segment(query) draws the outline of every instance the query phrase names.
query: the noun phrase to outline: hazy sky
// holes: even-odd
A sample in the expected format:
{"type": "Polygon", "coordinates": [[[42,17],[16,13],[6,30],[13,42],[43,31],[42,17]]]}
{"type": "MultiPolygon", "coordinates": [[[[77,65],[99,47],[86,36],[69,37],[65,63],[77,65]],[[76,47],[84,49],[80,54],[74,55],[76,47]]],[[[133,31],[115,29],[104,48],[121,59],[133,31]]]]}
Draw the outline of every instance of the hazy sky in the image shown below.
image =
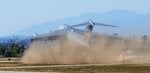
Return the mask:
{"type": "Polygon", "coordinates": [[[5,35],[9,35],[7,34],[13,33],[27,27],[41,23],[49,21],[51,21],[67,17],[71,16],[75,16],[79,15],[83,13],[89,12],[96,13],[101,13],[113,10],[126,10],[133,11],[139,13],[144,13],[142,14],[150,13],[150,0],[0,0],[0,36],[5,35]]]}

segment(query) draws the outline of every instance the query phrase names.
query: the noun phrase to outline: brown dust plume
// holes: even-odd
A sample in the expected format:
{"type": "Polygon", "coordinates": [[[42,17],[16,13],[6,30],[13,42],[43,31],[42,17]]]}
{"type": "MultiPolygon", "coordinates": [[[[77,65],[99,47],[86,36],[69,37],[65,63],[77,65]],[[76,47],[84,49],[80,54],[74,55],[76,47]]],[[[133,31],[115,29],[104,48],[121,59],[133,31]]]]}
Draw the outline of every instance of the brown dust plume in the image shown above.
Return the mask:
{"type": "Polygon", "coordinates": [[[122,37],[116,36],[98,35],[93,35],[89,37],[81,36],[77,34],[73,33],[68,34],[70,35],[60,37],[56,40],[46,40],[36,41],[32,42],[31,46],[25,51],[24,55],[21,60],[22,63],[29,64],[109,64],[128,63],[149,63],[150,61],[150,41],[149,39],[143,40],[142,38],[138,37],[122,37]]]}

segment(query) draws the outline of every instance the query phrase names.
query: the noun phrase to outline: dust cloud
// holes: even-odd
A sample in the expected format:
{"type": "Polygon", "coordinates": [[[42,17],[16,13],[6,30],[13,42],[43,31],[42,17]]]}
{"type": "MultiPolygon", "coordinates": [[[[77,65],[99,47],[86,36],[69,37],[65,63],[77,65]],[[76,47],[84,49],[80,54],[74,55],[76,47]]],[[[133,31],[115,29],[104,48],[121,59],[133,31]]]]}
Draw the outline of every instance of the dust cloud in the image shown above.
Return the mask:
{"type": "Polygon", "coordinates": [[[140,37],[127,37],[115,36],[110,36],[103,34],[99,34],[88,36],[87,35],[83,36],[80,35],[75,33],[70,33],[66,36],[62,36],[56,40],[39,40],[32,42],[31,46],[25,51],[24,55],[21,60],[22,63],[29,64],[104,64],[131,63],[149,63],[150,61],[150,39],[147,37],[146,36],[142,38],[140,37]]]}

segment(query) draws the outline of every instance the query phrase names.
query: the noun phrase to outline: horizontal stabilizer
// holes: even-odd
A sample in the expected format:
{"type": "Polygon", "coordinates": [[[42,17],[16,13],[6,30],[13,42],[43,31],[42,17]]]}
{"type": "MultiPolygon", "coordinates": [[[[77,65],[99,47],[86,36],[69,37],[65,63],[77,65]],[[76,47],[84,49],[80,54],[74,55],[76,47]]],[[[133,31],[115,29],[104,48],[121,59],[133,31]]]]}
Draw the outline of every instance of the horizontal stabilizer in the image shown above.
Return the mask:
{"type": "Polygon", "coordinates": [[[112,25],[99,23],[94,23],[94,25],[102,26],[113,27],[120,27],[118,26],[112,25]]]}
{"type": "Polygon", "coordinates": [[[79,24],[71,26],[72,27],[77,27],[82,26],[93,25],[93,26],[96,25],[100,26],[113,27],[118,27],[118,26],[106,24],[93,22],[90,20],[90,21],[79,24]]]}
{"type": "Polygon", "coordinates": [[[77,27],[82,26],[86,26],[90,23],[86,22],[84,23],[83,23],[71,26],[72,27],[77,27]]]}

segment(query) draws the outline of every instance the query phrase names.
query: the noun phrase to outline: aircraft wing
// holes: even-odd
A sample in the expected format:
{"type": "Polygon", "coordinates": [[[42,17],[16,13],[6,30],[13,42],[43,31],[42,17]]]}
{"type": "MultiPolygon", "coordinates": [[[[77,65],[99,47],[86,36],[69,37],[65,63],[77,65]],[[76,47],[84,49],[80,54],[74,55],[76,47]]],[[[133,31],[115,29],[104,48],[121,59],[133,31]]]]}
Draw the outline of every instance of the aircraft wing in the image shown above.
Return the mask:
{"type": "Polygon", "coordinates": [[[31,41],[38,40],[49,40],[47,39],[52,40],[53,40],[61,36],[61,35],[65,35],[65,30],[63,29],[61,30],[59,30],[49,33],[38,35],[31,38],[31,41]]]}
{"type": "Polygon", "coordinates": [[[61,36],[66,35],[70,32],[73,32],[78,34],[83,35],[85,31],[83,30],[78,29],[74,28],[67,28],[69,29],[64,29],[58,30],[53,32],[40,35],[35,36],[31,38],[31,41],[38,40],[55,40],[61,36]]]}

